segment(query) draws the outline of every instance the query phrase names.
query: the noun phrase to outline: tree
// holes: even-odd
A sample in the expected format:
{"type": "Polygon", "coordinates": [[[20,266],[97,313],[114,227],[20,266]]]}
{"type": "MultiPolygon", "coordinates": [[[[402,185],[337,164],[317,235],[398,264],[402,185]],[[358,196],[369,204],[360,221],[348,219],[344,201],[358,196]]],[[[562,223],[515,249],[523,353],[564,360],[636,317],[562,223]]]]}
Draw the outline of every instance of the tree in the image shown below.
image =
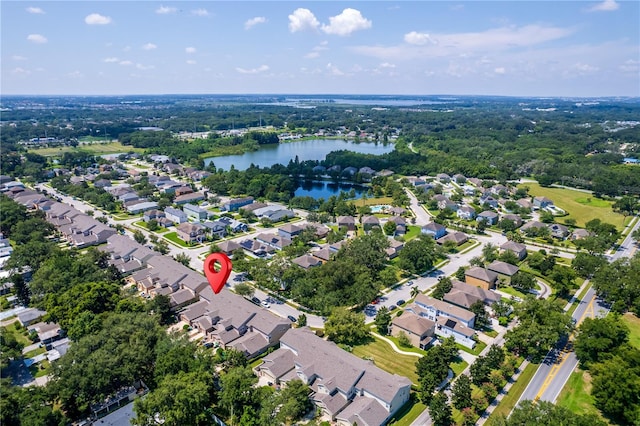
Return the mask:
{"type": "Polygon", "coordinates": [[[167,295],[158,294],[151,299],[148,303],[148,310],[154,313],[158,317],[160,325],[167,325],[173,322],[173,313],[171,309],[171,304],[170,299],[167,295]]]}
{"type": "Polygon", "coordinates": [[[455,341],[452,339],[445,339],[441,345],[430,348],[426,355],[416,362],[416,370],[419,380],[420,398],[423,403],[428,404],[431,400],[433,393],[437,386],[447,378],[450,363],[454,360],[457,355],[457,349],[455,345],[455,341]]]}
{"type": "Polygon", "coordinates": [[[306,314],[302,313],[298,316],[297,322],[297,326],[299,327],[303,327],[307,325],[307,318],[306,314]]]}
{"type": "Polygon", "coordinates": [[[518,257],[512,250],[505,250],[498,256],[498,260],[514,265],[518,264],[520,259],[518,257]]]}
{"type": "Polygon", "coordinates": [[[407,334],[403,331],[401,331],[396,335],[399,345],[402,347],[412,347],[412,344],[410,339],[407,334]]]}
{"type": "Polygon", "coordinates": [[[465,268],[461,266],[456,271],[454,275],[455,275],[455,278],[462,282],[465,282],[466,276],[466,270],[465,268]]]}
{"type": "Polygon", "coordinates": [[[378,333],[383,335],[387,335],[389,331],[388,328],[391,322],[391,316],[388,308],[383,306],[378,311],[375,318],[375,324],[377,328],[378,333]]]}
{"type": "Polygon", "coordinates": [[[349,345],[355,345],[362,341],[370,335],[365,325],[364,316],[363,314],[353,312],[345,308],[335,308],[325,322],[325,332],[329,340],[339,343],[349,345]]]}
{"type": "Polygon", "coordinates": [[[224,408],[232,419],[239,415],[243,412],[243,407],[254,405],[255,400],[254,397],[255,391],[253,386],[258,381],[249,367],[237,367],[229,369],[220,379],[219,404],[224,408]]]}
{"type": "Polygon", "coordinates": [[[239,283],[234,286],[234,291],[235,289],[236,294],[246,297],[250,298],[253,297],[255,290],[251,285],[244,283],[239,283]]]}
{"type": "Polygon", "coordinates": [[[148,230],[154,232],[159,230],[160,229],[160,225],[159,225],[157,220],[156,219],[152,219],[148,221],[146,225],[148,230]]]}
{"type": "Polygon", "coordinates": [[[143,233],[139,230],[135,229],[133,233],[133,237],[136,242],[143,245],[147,243],[147,239],[143,233]]]}
{"type": "Polygon", "coordinates": [[[486,243],[482,250],[482,252],[483,256],[486,262],[490,263],[497,259],[498,255],[498,247],[491,243],[486,243]]]}
{"type": "Polygon", "coordinates": [[[472,392],[471,385],[471,381],[468,375],[462,373],[454,383],[452,390],[452,403],[455,408],[459,410],[472,406],[472,400],[471,396],[472,392]]]}
{"type": "Polygon", "coordinates": [[[599,269],[608,263],[606,259],[602,256],[587,253],[583,252],[578,252],[572,260],[571,265],[578,275],[579,276],[585,278],[589,278],[593,276],[599,269]]]}
{"type": "Polygon", "coordinates": [[[386,235],[390,235],[391,236],[395,235],[397,225],[396,224],[396,223],[390,220],[384,224],[383,229],[386,235]]]}
{"type": "Polygon", "coordinates": [[[482,329],[489,326],[489,316],[485,308],[484,302],[482,300],[478,300],[472,304],[468,309],[475,314],[474,328],[478,330],[482,329]]]}
{"type": "Polygon", "coordinates": [[[200,371],[187,373],[181,371],[176,374],[165,376],[156,388],[143,398],[137,398],[134,403],[134,410],[137,416],[132,420],[133,425],[144,426],[158,424],[158,419],[162,419],[161,423],[168,425],[200,425],[209,424],[209,416],[206,411],[212,405],[213,374],[200,371]]]}
{"type": "Polygon", "coordinates": [[[492,305],[492,309],[497,317],[506,317],[511,312],[512,308],[510,303],[504,300],[501,299],[497,301],[492,305]]]}
{"type": "Polygon", "coordinates": [[[162,239],[157,239],[154,243],[153,250],[158,252],[164,255],[165,254],[169,253],[169,246],[166,240],[162,239]]]}
{"type": "Polygon", "coordinates": [[[568,426],[605,426],[608,424],[595,415],[591,414],[577,414],[564,407],[545,401],[522,401],[518,405],[512,412],[508,418],[504,416],[498,416],[492,424],[495,426],[518,426],[522,425],[533,426],[555,426],[559,425],[568,426]]]}
{"type": "Polygon", "coordinates": [[[310,390],[307,384],[298,379],[295,379],[288,382],[286,387],[281,391],[277,398],[279,408],[277,416],[278,420],[285,424],[291,424],[304,416],[304,414],[313,408],[313,404],[309,398],[310,390]]]}
{"type": "Polygon", "coordinates": [[[637,197],[625,195],[618,199],[612,206],[613,209],[621,213],[625,216],[629,216],[634,214],[640,207],[640,203],[638,202],[637,197]]]}
{"type": "Polygon", "coordinates": [[[174,259],[185,266],[189,266],[191,259],[191,258],[188,254],[184,253],[181,252],[174,256],[174,259]]]}
{"type": "Polygon", "coordinates": [[[565,296],[569,294],[570,290],[575,287],[575,282],[576,274],[574,270],[565,266],[559,265],[555,265],[551,271],[549,275],[552,287],[555,289],[560,296],[565,296]]]}
{"type": "Polygon", "coordinates": [[[448,403],[448,398],[446,394],[442,392],[438,392],[432,399],[429,404],[429,412],[434,426],[451,426],[453,422],[452,413],[451,408],[448,403]]]}
{"type": "Polygon", "coordinates": [[[511,286],[520,290],[521,291],[526,293],[532,290],[536,287],[536,281],[535,277],[531,274],[523,271],[519,271],[511,277],[511,286]]]}
{"type": "Polygon", "coordinates": [[[607,302],[611,304],[611,308],[614,312],[623,313],[629,310],[640,316],[640,282],[637,278],[640,274],[640,251],[632,258],[619,259],[600,268],[595,274],[592,281],[597,292],[597,294],[607,302]]]}
{"type": "Polygon", "coordinates": [[[434,290],[431,297],[442,300],[445,295],[451,290],[453,285],[451,279],[447,277],[440,277],[437,282],[434,290]]]}
{"type": "Polygon", "coordinates": [[[417,285],[416,286],[412,286],[411,289],[410,294],[412,296],[410,297],[415,299],[420,292],[420,291],[417,285]]]}
{"type": "Polygon", "coordinates": [[[440,255],[435,243],[433,239],[426,235],[420,235],[418,238],[408,241],[398,255],[397,266],[415,274],[419,274],[431,269],[434,264],[440,255]]]}
{"type": "Polygon", "coordinates": [[[627,357],[616,355],[600,363],[593,365],[590,369],[592,376],[592,389],[591,394],[595,401],[595,405],[606,415],[611,417],[620,424],[637,424],[640,412],[640,366],[637,365],[640,358],[640,350],[634,348],[629,351],[632,355],[627,357]]]}
{"type": "Polygon", "coordinates": [[[625,343],[629,341],[629,329],[624,322],[623,323],[618,315],[614,315],[601,318],[586,318],[578,328],[574,342],[574,350],[580,362],[583,367],[598,362],[607,357],[616,349],[625,343]]]}

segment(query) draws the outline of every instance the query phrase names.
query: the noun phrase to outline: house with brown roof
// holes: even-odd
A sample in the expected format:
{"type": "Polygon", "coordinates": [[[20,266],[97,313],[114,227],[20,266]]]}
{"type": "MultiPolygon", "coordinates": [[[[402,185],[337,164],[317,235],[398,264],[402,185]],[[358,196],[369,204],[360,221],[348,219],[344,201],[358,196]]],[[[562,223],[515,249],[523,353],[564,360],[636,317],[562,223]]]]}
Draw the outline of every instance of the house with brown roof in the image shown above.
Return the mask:
{"type": "Polygon", "coordinates": [[[447,241],[451,241],[455,243],[457,247],[458,246],[468,241],[468,236],[462,232],[456,231],[457,232],[450,233],[436,240],[437,243],[441,245],[445,244],[447,241]]]}
{"type": "Polygon", "coordinates": [[[173,202],[176,204],[181,205],[179,204],[193,203],[204,200],[205,198],[204,194],[200,192],[192,192],[194,193],[189,193],[178,196],[174,198],[173,202]]]}
{"type": "Polygon", "coordinates": [[[404,310],[426,318],[436,323],[435,335],[446,337],[453,337],[459,343],[471,348],[475,347],[475,331],[473,328],[475,324],[475,314],[467,310],[449,303],[427,296],[423,294],[419,294],[415,299],[414,303],[405,308],[404,310]]]}
{"type": "Polygon", "coordinates": [[[498,277],[497,273],[488,270],[477,266],[473,266],[465,271],[465,282],[468,284],[477,286],[486,290],[494,289],[497,281],[498,277]]]}
{"type": "Polygon", "coordinates": [[[380,226],[380,222],[378,218],[378,217],[371,215],[364,215],[366,216],[362,216],[361,221],[364,229],[367,231],[371,230],[373,227],[380,226]]]}
{"type": "Polygon", "coordinates": [[[404,247],[404,243],[393,238],[388,238],[389,243],[389,247],[385,250],[388,258],[391,259],[395,258],[403,248],[404,247]]]}
{"type": "Polygon", "coordinates": [[[356,228],[356,221],[355,217],[351,216],[338,216],[336,220],[336,223],[339,228],[343,228],[344,227],[349,231],[354,231],[356,228]]]}
{"type": "Polygon", "coordinates": [[[186,222],[179,224],[176,228],[177,232],[177,236],[184,241],[188,243],[201,242],[205,239],[205,235],[206,229],[203,225],[196,223],[192,223],[186,222]]]}
{"type": "Polygon", "coordinates": [[[313,256],[308,254],[303,255],[296,258],[292,259],[292,263],[293,263],[305,269],[309,269],[312,267],[321,265],[323,262],[319,259],[313,256]]]}
{"type": "Polygon", "coordinates": [[[359,358],[341,349],[335,343],[318,338],[313,331],[305,327],[288,330],[280,340],[280,348],[262,359],[262,363],[253,369],[258,377],[264,377],[277,384],[283,385],[294,379],[300,379],[310,387],[312,400],[321,411],[339,425],[383,425],[401,407],[408,401],[411,385],[408,378],[385,372],[371,362],[359,358]]]}
{"type": "Polygon", "coordinates": [[[501,252],[510,251],[514,253],[518,258],[519,260],[523,260],[527,255],[527,250],[525,245],[523,244],[512,241],[508,241],[501,245],[500,248],[501,252]]]}
{"type": "Polygon", "coordinates": [[[407,311],[405,311],[400,317],[396,317],[392,320],[390,330],[390,335],[397,337],[402,333],[406,335],[414,346],[421,349],[425,349],[430,346],[434,339],[436,322],[407,311]]]}
{"type": "Polygon", "coordinates": [[[235,251],[241,248],[240,244],[239,244],[234,241],[230,240],[226,240],[219,243],[217,243],[217,245],[222,251],[224,253],[228,256],[229,256],[235,251]]]}
{"type": "Polygon", "coordinates": [[[510,283],[512,277],[519,271],[519,267],[499,260],[496,260],[487,266],[487,270],[492,271],[498,274],[500,279],[501,278],[510,283]]]}
{"type": "Polygon", "coordinates": [[[452,282],[452,288],[448,293],[444,295],[443,300],[468,310],[471,305],[481,300],[486,306],[491,306],[502,297],[498,294],[490,290],[485,290],[479,287],[467,284],[463,282],[454,279],[452,282]]]}

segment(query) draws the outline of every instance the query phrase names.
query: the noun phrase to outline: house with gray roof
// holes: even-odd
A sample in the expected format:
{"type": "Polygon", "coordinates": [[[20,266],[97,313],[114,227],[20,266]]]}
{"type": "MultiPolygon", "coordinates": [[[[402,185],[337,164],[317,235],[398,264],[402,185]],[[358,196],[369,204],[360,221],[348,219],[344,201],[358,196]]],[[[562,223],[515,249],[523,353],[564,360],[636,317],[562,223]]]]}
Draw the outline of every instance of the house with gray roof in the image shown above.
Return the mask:
{"type": "Polygon", "coordinates": [[[183,205],[183,212],[190,218],[197,220],[206,220],[208,216],[208,212],[195,204],[187,203],[183,205]]]}
{"type": "Polygon", "coordinates": [[[305,327],[288,330],[280,339],[280,348],[262,359],[262,363],[253,369],[257,376],[267,378],[276,384],[285,384],[292,379],[300,379],[312,389],[311,398],[324,414],[341,425],[382,425],[402,406],[408,401],[411,385],[408,378],[385,372],[370,362],[359,358],[339,348],[335,343],[318,338],[310,329],[305,327]]]}
{"type": "Polygon", "coordinates": [[[475,314],[467,310],[449,303],[427,296],[423,294],[419,294],[416,298],[414,303],[406,307],[405,311],[424,317],[436,323],[435,334],[444,338],[453,337],[455,341],[470,348],[475,347],[475,330],[473,329],[475,322],[475,314]]]}
{"type": "Polygon", "coordinates": [[[134,272],[145,268],[148,260],[153,257],[160,254],[134,241],[130,238],[124,235],[114,234],[107,239],[107,245],[99,248],[101,250],[107,252],[110,256],[109,263],[113,266],[124,276],[130,275],[134,272]]]}
{"type": "Polygon", "coordinates": [[[475,209],[469,206],[460,206],[457,210],[456,215],[460,218],[466,220],[472,220],[476,217],[476,213],[475,209]]]}
{"type": "Polygon", "coordinates": [[[226,240],[219,243],[217,245],[222,251],[224,253],[228,255],[228,256],[232,254],[235,251],[241,248],[240,244],[239,244],[234,241],[230,240],[226,240]]]}
{"type": "Polygon", "coordinates": [[[164,211],[165,213],[165,217],[169,220],[173,222],[174,224],[178,224],[183,223],[188,221],[188,215],[184,211],[171,207],[166,207],[164,211]]]}
{"type": "Polygon", "coordinates": [[[202,225],[198,223],[187,223],[182,223],[176,226],[177,236],[184,241],[188,243],[200,242],[204,241],[205,237],[206,228],[202,225]]]}
{"type": "Polygon", "coordinates": [[[224,216],[218,217],[218,221],[223,223],[227,226],[231,228],[231,231],[235,233],[240,232],[246,232],[250,229],[246,223],[239,221],[235,219],[224,216]]]}
{"type": "Polygon", "coordinates": [[[421,233],[428,235],[435,239],[438,239],[446,235],[447,232],[444,226],[435,222],[431,222],[421,228],[421,233]]]}
{"type": "Polygon", "coordinates": [[[321,260],[313,256],[308,254],[303,255],[293,259],[291,262],[305,269],[310,269],[311,267],[318,266],[322,264],[321,260]]]}
{"type": "Polygon", "coordinates": [[[189,193],[178,196],[174,198],[173,202],[176,204],[181,205],[179,204],[193,203],[204,200],[205,198],[204,194],[200,192],[195,192],[193,193],[189,193]]]}
{"type": "Polygon", "coordinates": [[[443,301],[448,302],[468,310],[476,302],[481,301],[488,306],[492,306],[496,301],[500,300],[501,296],[493,291],[483,289],[479,287],[467,284],[463,282],[454,279],[452,282],[452,289],[443,297],[443,301]]]}
{"type": "Polygon", "coordinates": [[[336,219],[336,223],[339,228],[345,227],[347,230],[352,231],[356,229],[356,221],[355,217],[351,216],[338,216],[336,219]]]}
{"type": "Polygon", "coordinates": [[[495,272],[501,276],[506,277],[510,281],[511,277],[519,271],[519,267],[499,260],[496,260],[487,266],[487,270],[495,272]]]}
{"type": "Polygon", "coordinates": [[[442,245],[449,241],[453,242],[458,246],[468,241],[468,237],[465,233],[457,231],[456,232],[450,233],[436,240],[438,244],[442,245]]]}
{"type": "Polygon", "coordinates": [[[477,215],[476,220],[477,221],[483,221],[488,225],[496,225],[498,222],[499,217],[498,213],[489,210],[485,211],[484,211],[477,215]]]}
{"type": "Polygon", "coordinates": [[[500,248],[501,252],[507,251],[511,251],[517,256],[519,260],[523,260],[527,255],[527,250],[525,245],[523,244],[512,241],[508,241],[501,245],[500,248]]]}
{"type": "Polygon", "coordinates": [[[435,332],[435,322],[424,317],[415,314],[411,312],[404,311],[401,316],[393,318],[390,328],[390,334],[396,337],[403,333],[408,337],[414,347],[425,349],[433,343],[435,332]]]}
{"type": "Polygon", "coordinates": [[[477,286],[487,290],[495,288],[496,283],[498,279],[497,273],[478,266],[473,266],[465,271],[465,282],[468,284],[477,286]]]}

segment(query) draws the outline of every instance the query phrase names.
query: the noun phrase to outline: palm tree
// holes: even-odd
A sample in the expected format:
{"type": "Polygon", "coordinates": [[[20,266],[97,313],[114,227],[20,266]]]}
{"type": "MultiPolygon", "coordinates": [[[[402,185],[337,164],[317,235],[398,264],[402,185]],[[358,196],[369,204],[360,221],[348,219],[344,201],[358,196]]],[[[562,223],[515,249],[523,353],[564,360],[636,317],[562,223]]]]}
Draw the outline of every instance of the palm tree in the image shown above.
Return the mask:
{"type": "Polygon", "coordinates": [[[413,286],[411,289],[411,293],[410,293],[412,298],[418,297],[417,296],[420,292],[419,288],[417,286],[413,286]]]}

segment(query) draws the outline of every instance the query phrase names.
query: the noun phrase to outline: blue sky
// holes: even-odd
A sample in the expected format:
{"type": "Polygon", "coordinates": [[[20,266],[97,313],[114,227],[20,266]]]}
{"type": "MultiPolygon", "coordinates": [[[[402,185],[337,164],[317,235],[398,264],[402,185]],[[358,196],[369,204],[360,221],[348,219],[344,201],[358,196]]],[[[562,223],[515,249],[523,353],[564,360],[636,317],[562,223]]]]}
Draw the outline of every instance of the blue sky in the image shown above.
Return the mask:
{"type": "Polygon", "coordinates": [[[327,1],[202,1],[198,2],[116,1],[1,1],[1,94],[162,94],[187,93],[390,94],[426,95],[430,94],[540,96],[640,96],[640,2],[609,0],[589,2],[573,1],[357,1],[349,2],[327,1]]]}

